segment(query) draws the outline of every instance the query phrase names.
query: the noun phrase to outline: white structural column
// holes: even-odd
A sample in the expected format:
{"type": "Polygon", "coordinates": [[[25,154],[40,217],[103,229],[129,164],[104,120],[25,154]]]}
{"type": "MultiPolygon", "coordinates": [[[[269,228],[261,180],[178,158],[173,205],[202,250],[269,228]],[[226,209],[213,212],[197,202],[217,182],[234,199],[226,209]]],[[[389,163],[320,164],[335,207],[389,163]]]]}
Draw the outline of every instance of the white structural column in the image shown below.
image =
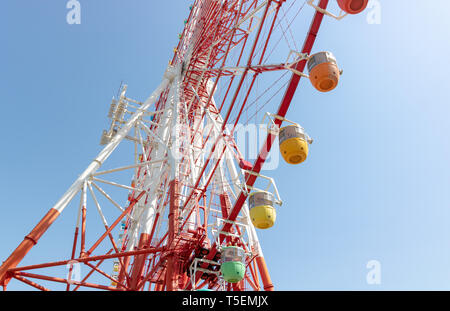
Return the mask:
{"type": "Polygon", "coordinates": [[[146,111],[156,100],[173,79],[175,77],[176,73],[174,68],[169,67],[165,73],[164,78],[160,85],[157,88],[143,104],[138,111],[136,111],[122,128],[117,133],[86,169],[77,179],[54,206],[54,207],[60,214],[81,188],[87,178],[97,171],[98,169],[103,163],[112,153],[146,111]]]}
{"type": "MultiPolygon", "coordinates": [[[[144,186],[149,189],[149,201],[145,206],[144,215],[142,221],[142,233],[150,234],[154,224],[154,218],[157,210],[158,192],[166,177],[168,168],[164,163],[158,167],[152,167],[148,173],[148,178],[146,178],[147,185],[144,186]]],[[[170,161],[171,156],[170,151],[166,149],[169,144],[171,124],[174,117],[173,105],[171,104],[175,99],[174,94],[177,88],[175,80],[171,86],[168,97],[168,103],[170,104],[165,106],[158,126],[156,135],[161,138],[161,142],[152,150],[151,157],[153,159],[160,159],[164,158],[167,151],[168,160],[170,161]]],[[[151,141],[157,143],[155,139],[151,141]]],[[[149,132],[146,133],[150,136],[149,132]]]]}

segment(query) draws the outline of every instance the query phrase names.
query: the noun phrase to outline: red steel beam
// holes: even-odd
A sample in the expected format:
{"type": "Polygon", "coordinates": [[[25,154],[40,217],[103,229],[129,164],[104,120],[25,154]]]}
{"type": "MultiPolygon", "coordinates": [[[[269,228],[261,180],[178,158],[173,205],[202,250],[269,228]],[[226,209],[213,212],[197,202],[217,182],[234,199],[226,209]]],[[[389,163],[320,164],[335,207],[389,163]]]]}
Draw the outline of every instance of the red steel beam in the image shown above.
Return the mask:
{"type": "Polygon", "coordinates": [[[107,259],[118,258],[143,254],[147,254],[165,251],[167,249],[164,247],[159,247],[157,248],[148,248],[140,250],[125,252],[110,254],[79,258],[72,260],[68,260],[39,264],[13,268],[7,271],[10,273],[21,271],[36,269],[65,265],[71,262],[76,261],[82,263],[107,259]]]}
{"type": "MultiPolygon", "coordinates": [[[[178,233],[179,199],[179,181],[175,179],[170,182],[170,210],[168,215],[169,219],[168,243],[167,244],[169,248],[171,248],[178,233]]],[[[168,255],[167,264],[166,279],[165,281],[167,290],[170,291],[176,290],[178,286],[178,272],[179,262],[174,249],[170,249],[170,253],[168,255]]]]}
{"type": "Polygon", "coordinates": [[[25,278],[17,275],[14,275],[13,277],[18,280],[24,282],[26,284],[36,288],[42,291],[50,291],[50,290],[43,286],[25,278]]]}
{"type": "Polygon", "coordinates": [[[35,278],[48,281],[59,282],[59,283],[79,285],[81,286],[93,288],[107,290],[116,291],[120,291],[120,289],[113,287],[96,284],[90,283],[85,283],[74,281],[73,280],[69,281],[65,279],[56,277],[52,277],[43,275],[34,274],[23,272],[15,272],[14,275],[17,276],[23,276],[31,278],[35,278]]]}
{"type": "Polygon", "coordinates": [[[4,262],[0,268],[0,286],[1,284],[5,289],[11,278],[8,274],[8,272],[11,268],[15,268],[31,249],[35,245],[36,245],[41,236],[42,236],[60,214],[56,209],[52,208],[49,211],[36,226],[24,239],[21,244],[17,247],[7,260],[4,262]]]}

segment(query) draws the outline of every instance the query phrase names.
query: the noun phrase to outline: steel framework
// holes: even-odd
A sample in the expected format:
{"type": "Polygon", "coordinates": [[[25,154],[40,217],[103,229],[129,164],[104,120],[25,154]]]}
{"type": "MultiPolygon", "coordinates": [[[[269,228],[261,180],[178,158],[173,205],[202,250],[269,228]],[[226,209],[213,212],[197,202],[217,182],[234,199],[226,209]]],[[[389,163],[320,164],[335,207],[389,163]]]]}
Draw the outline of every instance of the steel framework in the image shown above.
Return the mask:
{"type": "MultiPolygon", "coordinates": [[[[144,103],[127,97],[127,87],[122,85],[118,98],[113,101],[109,115],[111,122],[109,130],[103,132],[101,143],[106,146],[3,264],[0,268],[0,283],[5,290],[10,280],[15,279],[40,290],[49,290],[31,279],[50,284],[62,283],[66,290],[77,290],[84,287],[107,290],[189,290],[205,288],[216,290],[274,290],[255,228],[250,220],[246,200],[250,189],[254,186],[276,138],[276,131],[269,131],[255,161],[252,165],[239,150],[234,137],[236,127],[252,105],[258,78],[266,73],[288,74],[288,80],[282,86],[285,90],[275,114],[274,126],[279,128],[287,112],[306,65],[305,55],[310,54],[328,4],[328,0],[320,0],[317,5],[302,49],[293,53],[294,59],[272,64],[266,63],[271,53],[270,40],[277,31],[287,38],[290,24],[283,26],[285,0],[196,0],[192,5],[177,47],[160,84],[144,103]],[[76,196],[80,198],[71,252],[66,260],[23,266],[18,265],[46,231],[76,196]],[[239,245],[247,252],[245,280],[233,284],[225,282],[219,272],[220,248],[228,244],[239,245]],[[134,148],[133,160],[124,166],[100,170],[117,147],[130,141],[134,148]],[[94,239],[87,239],[87,212],[88,201],[98,211],[104,228],[94,239]],[[68,276],[64,278],[29,272],[37,270],[70,265],[68,276]],[[115,174],[126,172],[133,176],[130,186],[111,179],[115,174]],[[118,204],[112,195],[121,189],[129,193],[126,204],[118,204]],[[76,265],[86,266],[90,271],[79,279],[74,278],[76,265]],[[105,205],[113,206],[118,211],[109,223],[106,210],[105,205]],[[113,273],[101,271],[101,264],[112,262],[113,273]],[[87,281],[94,274],[101,276],[107,283],[87,281]],[[115,191],[109,192],[103,188],[108,186],[115,191]]],[[[296,1],[288,2],[288,11],[296,1]]]]}

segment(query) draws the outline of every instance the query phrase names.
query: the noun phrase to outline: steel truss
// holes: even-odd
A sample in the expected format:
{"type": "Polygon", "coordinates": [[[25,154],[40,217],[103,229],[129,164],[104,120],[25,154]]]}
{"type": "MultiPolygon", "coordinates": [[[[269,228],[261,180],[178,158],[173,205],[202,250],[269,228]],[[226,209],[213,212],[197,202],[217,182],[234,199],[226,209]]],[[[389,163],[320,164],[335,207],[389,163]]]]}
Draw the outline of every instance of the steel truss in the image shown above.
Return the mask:
{"type": "MultiPolygon", "coordinates": [[[[105,147],[4,263],[0,268],[0,284],[5,290],[10,280],[15,279],[39,290],[49,289],[29,279],[35,279],[49,283],[63,283],[67,290],[77,290],[84,287],[106,290],[189,290],[207,288],[218,290],[270,290],[274,289],[255,229],[249,218],[249,209],[246,202],[248,192],[255,184],[276,137],[276,133],[269,130],[254,164],[249,163],[236,145],[233,134],[246,108],[258,77],[266,72],[283,71],[291,75],[273,121],[275,127],[279,127],[287,112],[306,65],[306,58],[301,56],[310,54],[324,15],[323,11],[316,9],[301,52],[294,53],[297,58],[276,64],[266,64],[270,37],[279,26],[280,13],[285,0],[195,0],[178,45],[161,83],[144,103],[126,97],[127,86],[122,87],[110,111],[111,125],[108,131],[103,132],[101,142],[105,147]],[[80,198],[75,229],[70,256],[66,260],[19,267],[21,261],[76,196],[80,198]],[[247,252],[245,280],[235,284],[226,283],[218,273],[220,248],[229,243],[241,246],[247,252]],[[125,166],[99,170],[120,144],[129,141],[134,149],[133,161],[125,166]],[[89,244],[87,237],[87,217],[88,201],[101,218],[104,231],[89,244]],[[33,273],[29,271],[70,265],[69,275],[65,278],[33,273]],[[114,173],[132,173],[132,182],[128,185],[114,180],[114,173]],[[75,264],[80,264],[88,268],[88,272],[79,280],[74,280],[75,264]],[[120,190],[128,194],[128,201],[123,205],[113,199],[113,194],[120,190]],[[95,274],[102,276],[109,285],[87,282],[95,274]],[[103,263],[113,261],[113,273],[103,271],[100,267],[103,263]],[[117,210],[112,222],[107,221],[112,207],[117,210]],[[117,231],[121,234],[118,239],[113,238],[117,231]],[[108,192],[105,187],[117,189],[108,192]]],[[[328,0],[320,0],[316,7],[326,11],[328,0]]]]}

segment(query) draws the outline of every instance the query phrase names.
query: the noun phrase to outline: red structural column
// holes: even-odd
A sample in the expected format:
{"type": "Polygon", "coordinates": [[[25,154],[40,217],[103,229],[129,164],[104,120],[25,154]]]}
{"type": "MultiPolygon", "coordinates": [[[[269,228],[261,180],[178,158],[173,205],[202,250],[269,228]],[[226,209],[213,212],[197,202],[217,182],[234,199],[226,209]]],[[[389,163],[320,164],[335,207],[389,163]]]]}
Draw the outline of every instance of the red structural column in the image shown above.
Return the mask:
{"type": "Polygon", "coordinates": [[[81,242],[80,253],[80,257],[84,256],[85,254],[85,249],[86,231],[86,207],[84,204],[82,207],[82,212],[81,231],[81,242]]]}
{"type": "Polygon", "coordinates": [[[256,262],[260,273],[264,288],[264,290],[269,291],[273,291],[274,289],[273,283],[272,283],[264,257],[256,257],[256,262]]]}
{"type": "MultiPolygon", "coordinates": [[[[130,286],[132,290],[138,290],[138,285],[142,277],[145,265],[145,261],[148,255],[147,254],[143,254],[135,257],[135,259],[131,276],[131,284],[130,286]]],[[[150,236],[146,233],[142,233],[140,237],[140,240],[138,245],[138,249],[143,249],[149,246],[150,240],[149,241],[150,236]]]]}
{"type": "MultiPolygon", "coordinates": [[[[71,258],[72,260],[75,258],[76,244],[77,246],[78,233],[79,229],[78,224],[77,227],[75,229],[73,245],[72,250],[71,258]]],[[[69,274],[68,280],[69,278],[70,280],[72,276],[73,266],[72,264],[70,267],[69,274]]],[[[69,291],[70,287],[70,284],[67,284],[66,291],[69,291]]]]}
{"type": "Polygon", "coordinates": [[[162,283],[157,283],[156,285],[155,283],[154,291],[162,291],[164,287],[164,284],[162,283]]]}
{"type": "Polygon", "coordinates": [[[178,233],[179,201],[179,192],[178,190],[179,184],[178,180],[174,179],[169,185],[170,189],[170,209],[168,217],[169,219],[168,243],[169,249],[166,274],[165,280],[166,286],[167,291],[172,291],[177,289],[178,285],[178,276],[179,270],[178,268],[179,264],[176,257],[176,253],[174,247],[174,240],[178,233]]]}
{"type": "MultiPolygon", "coordinates": [[[[123,263],[120,268],[119,273],[118,279],[119,283],[124,283],[124,280],[125,282],[127,272],[131,257],[129,256],[128,256],[124,258],[123,263]]],[[[122,288],[120,284],[117,285],[119,286],[117,287],[122,288]]]]}
{"type": "Polygon", "coordinates": [[[41,237],[60,214],[57,210],[52,208],[49,211],[36,226],[24,239],[22,242],[9,257],[3,264],[0,268],[0,283],[5,289],[11,278],[8,274],[8,270],[16,267],[25,256],[30,250],[38,241],[41,237]]]}

